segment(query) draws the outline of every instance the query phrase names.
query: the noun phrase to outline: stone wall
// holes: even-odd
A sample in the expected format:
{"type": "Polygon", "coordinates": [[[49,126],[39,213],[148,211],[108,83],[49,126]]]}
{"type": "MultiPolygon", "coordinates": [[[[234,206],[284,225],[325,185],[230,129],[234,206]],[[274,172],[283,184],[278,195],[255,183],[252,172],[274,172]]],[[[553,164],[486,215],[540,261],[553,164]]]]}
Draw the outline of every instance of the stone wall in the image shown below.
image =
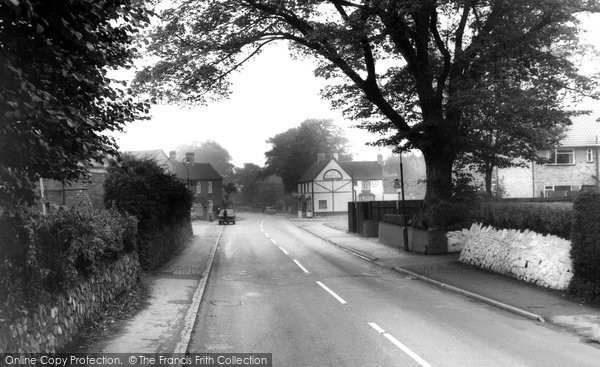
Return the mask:
{"type": "Polygon", "coordinates": [[[51,353],[58,352],[75,337],[80,329],[89,321],[98,317],[106,307],[120,294],[129,290],[137,282],[140,271],[140,266],[137,254],[133,252],[105,265],[99,272],[80,284],[76,287],[56,296],[54,302],[47,304],[41,304],[27,315],[16,320],[5,321],[0,324],[0,353],[51,353]]]}
{"type": "Polygon", "coordinates": [[[468,231],[463,231],[464,246],[460,256],[459,261],[491,271],[509,276],[545,287],[563,290],[567,288],[573,275],[570,254],[571,243],[567,240],[551,235],[543,235],[528,231],[522,232],[515,230],[500,230],[490,227],[483,227],[479,224],[473,224],[468,231]]]}

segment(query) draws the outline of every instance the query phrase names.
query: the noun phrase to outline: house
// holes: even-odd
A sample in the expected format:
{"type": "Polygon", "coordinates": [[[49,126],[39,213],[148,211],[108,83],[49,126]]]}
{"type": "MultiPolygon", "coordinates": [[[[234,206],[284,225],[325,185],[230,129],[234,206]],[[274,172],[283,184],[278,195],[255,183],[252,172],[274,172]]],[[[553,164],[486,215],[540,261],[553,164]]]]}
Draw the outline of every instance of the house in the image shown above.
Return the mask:
{"type": "Polygon", "coordinates": [[[153,159],[168,172],[174,175],[176,179],[186,185],[194,194],[194,211],[197,217],[206,218],[214,209],[223,207],[223,177],[214,169],[210,163],[201,163],[195,162],[195,156],[193,152],[186,153],[185,158],[181,161],[176,160],[176,151],[170,151],[168,156],[161,150],[146,150],[142,151],[133,151],[128,153],[136,157],[153,159]]]}
{"type": "Polygon", "coordinates": [[[529,163],[527,168],[516,168],[496,169],[493,183],[503,186],[506,197],[564,197],[571,196],[585,186],[600,186],[600,164],[598,156],[600,148],[600,122],[590,116],[580,116],[572,120],[572,125],[567,128],[566,135],[561,141],[559,146],[543,151],[542,155],[549,159],[550,163],[541,165],[529,163]]]}
{"type": "Polygon", "coordinates": [[[319,152],[317,159],[300,178],[297,185],[299,206],[299,213],[307,217],[311,217],[316,214],[347,212],[348,202],[359,201],[384,200],[384,184],[383,180],[381,156],[378,161],[356,161],[340,162],[338,153],[333,153],[331,158],[327,159],[325,154],[319,152]]]}

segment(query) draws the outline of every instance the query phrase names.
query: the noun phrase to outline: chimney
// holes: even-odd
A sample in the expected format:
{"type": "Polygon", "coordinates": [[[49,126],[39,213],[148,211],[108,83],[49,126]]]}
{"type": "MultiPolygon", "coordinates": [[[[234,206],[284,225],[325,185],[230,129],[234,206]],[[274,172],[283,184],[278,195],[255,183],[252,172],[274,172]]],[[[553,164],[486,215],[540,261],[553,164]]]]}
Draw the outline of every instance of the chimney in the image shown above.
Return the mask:
{"type": "Polygon", "coordinates": [[[170,151],[169,154],[169,160],[174,161],[176,161],[176,152],[174,151],[170,151]]]}
{"type": "Polygon", "coordinates": [[[326,154],[324,153],[318,153],[317,156],[317,162],[320,162],[326,160],[326,154]]]}
{"type": "Polygon", "coordinates": [[[334,158],[337,161],[339,161],[339,153],[337,152],[336,152],[332,153],[333,160],[334,158]]]}
{"type": "Polygon", "coordinates": [[[383,165],[383,156],[380,154],[378,154],[377,157],[377,161],[379,165],[383,165]]]}
{"type": "Polygon", "coordinates": [[[192,152],[187,152],[185,155],[185,161],[188,163],[195,163],[194,160],[194,153],[192,152]]]}

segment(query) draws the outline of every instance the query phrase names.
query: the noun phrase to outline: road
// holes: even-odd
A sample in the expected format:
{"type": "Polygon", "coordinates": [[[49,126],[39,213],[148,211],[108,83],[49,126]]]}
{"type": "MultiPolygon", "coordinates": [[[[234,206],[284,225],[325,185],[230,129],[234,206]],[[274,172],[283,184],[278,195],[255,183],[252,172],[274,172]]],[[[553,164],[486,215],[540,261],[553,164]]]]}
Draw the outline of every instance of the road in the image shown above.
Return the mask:
{"type": "Polygon", "coordinates": [[[305,232],[284,217],[239,213],[238,223],[224,229],[190,343],[188,352],[251,353],[273,353],[274,366],[598,366],[600,362],[600,347],[582,342],[577,336],[552,326],[534,322],[397,274],[391,274],[366,261],[345,252],[305,232]]]}

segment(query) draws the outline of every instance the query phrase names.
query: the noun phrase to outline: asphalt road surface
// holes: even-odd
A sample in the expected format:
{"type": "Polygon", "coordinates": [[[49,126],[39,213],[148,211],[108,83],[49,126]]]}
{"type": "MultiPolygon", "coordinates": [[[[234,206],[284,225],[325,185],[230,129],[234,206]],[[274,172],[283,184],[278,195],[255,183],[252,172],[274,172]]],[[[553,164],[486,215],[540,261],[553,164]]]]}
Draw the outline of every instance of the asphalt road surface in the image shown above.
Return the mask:
{"type": "Polygon", "coordinates": [[[586,343],[576,336],[553,326],[534,322],[389,271],[345,252],[305,232],[283,217],[244,213],[238,213],[238,222],[224,230],[187,352],[243,353],[273,353],[273,366],[600,366],[600,346],[586,343]]]}

